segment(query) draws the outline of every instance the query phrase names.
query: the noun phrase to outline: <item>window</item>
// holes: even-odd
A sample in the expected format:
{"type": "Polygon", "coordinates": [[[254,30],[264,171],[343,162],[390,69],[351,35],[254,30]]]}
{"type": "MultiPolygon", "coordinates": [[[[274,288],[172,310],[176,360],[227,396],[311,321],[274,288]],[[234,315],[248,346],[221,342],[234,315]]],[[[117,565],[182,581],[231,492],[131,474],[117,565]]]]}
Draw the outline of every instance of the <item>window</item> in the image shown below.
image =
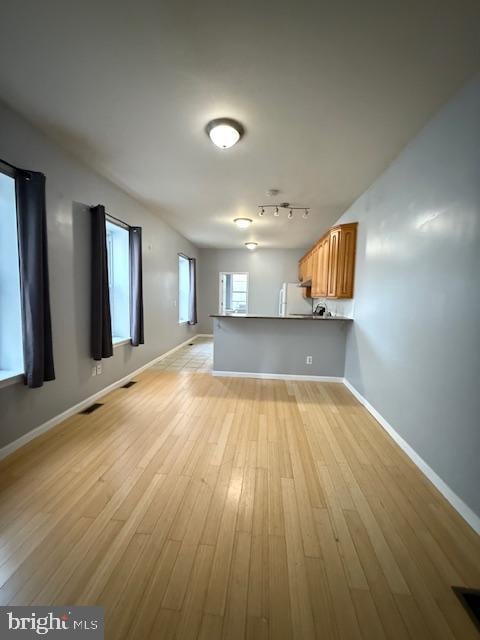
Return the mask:
{"type": "Polygon", "coordinates": [[[219,311],[223,314],[235,313],[242,314],[248,313],[248,273],[220,272],[220,307],[219,311]]]}
{"type": "Polygon", "coordinates": [[[178,255],[179,261],[178,265],[179,269],[179,323],[186,323],[189,319],[189,308],[190,286],[190,261],[186,256],[178,255]]]}
{"type": "Polygon", "coordinates": [[[108,220],[106,225],[109,290],[113,343],[128,339],[130,335],[130,275],[129,252],[129,234],[128,230],[108,220]]]}
{"type": "Polygon", "coordinates": [[[15,188],[15,178],[8,173],[0,171],[0,222],[1,226],[0,241],[0,381],[24,373],[20,281],[15,188]]]}

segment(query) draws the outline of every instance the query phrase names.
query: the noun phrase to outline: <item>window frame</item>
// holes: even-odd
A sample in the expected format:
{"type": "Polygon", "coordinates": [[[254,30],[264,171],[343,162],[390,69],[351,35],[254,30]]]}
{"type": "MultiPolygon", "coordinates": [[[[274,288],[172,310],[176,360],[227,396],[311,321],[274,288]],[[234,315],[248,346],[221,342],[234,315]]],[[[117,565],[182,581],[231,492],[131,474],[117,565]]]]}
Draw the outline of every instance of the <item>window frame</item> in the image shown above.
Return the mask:
{"type": "MultiPolygon", "coordinates": [[[[128,335],[124,336],[120,336],[114,335],[114,296],[111,295],[112,285],[112,281],[114,270],[114,258],[113,243],[107,227],[106,232],[107,264],[108,283],[109,293],[111,322],[112,344],[114,349],[122,345],[131,343],[131,316],[131,303],[130,298],[131,294],[130,287],[130,276],[131,272],[130,255],[128,249],[128,275],[127,279],[128,301],[128,335]],[[109,246],[111,250],[109,252],[109,246]]],[[[109,224],[119,228],[129,234],[129,226],[126,224],[108,215],[106,213],[106,226],[109,224]]]]}
{"type": "Polygon", "coordinates": [[[219,287],[218,308],[220,314],[225,314],[225,310],[222,310],[223,286],[222,277],[228,275],[245,275],[247,283],[246,296],[246,310],[245,314],[237,314],[240,315],[244,315],[249,313],[249,272],[241,271],[219,271],[219,287]]]}
{"type": "Polygon", "coordinates": [[[191,282],[190,279],[190,262],[191,258],[185,254],[179,252],[177,255],[178,282],[178,302],[177,317],[178,325],[186,325],[189,323],[188,314],[188,307],[187,310],[187,319],[182,321],[180,318],[180,260],[186,260],[188,267],[188,300],[190,297],[191,282]]]}
{"type": "MultiPolygon", "coordinates": [[[[17,208],[16,187],[17,173],[15,168],[0,160],[0,173],[14,180],[15,184],[15,214],[16,218],[15,222],[18,259],[19,289],[20,303],[20,312],[22,315],[22,296],[21,289],[22,285],[21,281],[20,264],[20,252],[18,230],[18,221],[17,208]]],[[[0,389],[9,385],[21,382],[24,380],[25,372],[25,365],[23,355],[23,326],[20,327],[21,337],[22,358],[23,368],[21,371],[13,371],[0,368],[0,389]],[[11,375],[3,375],[1,371],[11,373],[11,375]]]]}

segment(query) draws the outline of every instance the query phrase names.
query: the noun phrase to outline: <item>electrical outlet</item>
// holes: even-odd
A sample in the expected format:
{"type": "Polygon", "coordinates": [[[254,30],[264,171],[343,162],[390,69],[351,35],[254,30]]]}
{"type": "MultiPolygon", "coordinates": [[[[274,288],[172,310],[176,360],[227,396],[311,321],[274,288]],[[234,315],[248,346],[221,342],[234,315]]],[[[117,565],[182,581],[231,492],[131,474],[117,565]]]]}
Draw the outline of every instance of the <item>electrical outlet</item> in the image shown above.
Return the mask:
{"type": "Polygon", "coordinates": [[[97,369],[96,365],[93,365],[92,367],[91,374],[92,376],[96,376],[97,374],[97,369]]]}
{"type": "Polygon", "coordinates": [[[306,363],[307,365],[311,365],[313,361],[313,360],[312,356],[307,356],[306,359],[306,363]]]}
{"type": "Polygon", "coordinates": [[[100,361],[96,366],[96,373],[97,375],[101,375],[103,371],[102,363],[100,361]]]}

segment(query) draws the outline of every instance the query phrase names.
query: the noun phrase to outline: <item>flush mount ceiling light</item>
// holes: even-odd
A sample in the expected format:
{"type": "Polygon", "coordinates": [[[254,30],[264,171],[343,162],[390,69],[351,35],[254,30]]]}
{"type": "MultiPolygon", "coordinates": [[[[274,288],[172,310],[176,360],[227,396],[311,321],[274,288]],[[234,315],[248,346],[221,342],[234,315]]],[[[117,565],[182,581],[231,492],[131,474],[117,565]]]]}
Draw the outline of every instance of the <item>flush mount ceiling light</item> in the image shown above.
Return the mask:
{"type": "Polygon", "coordinates": [[[206,131],[212,142],[218,147],[224,149],[234,146],[240,139],[244,133],[244,129],[241,123],[235,120],[228,118],[219,118],[211,121],[206,125],[206,131]]]}
{"type": "Polygon", "coordinates": [[[253,221],[249,218],[237,218],[232,221],[240,228],[245,228],[249,227],[252,223],[253,221]]]}
{"type": "Polygon", "coordinates": [[[258,245],[258,243],[256,242],[247,242],[245,243],[244,243],[247,248],[248,249],[252,251],[256,249],[258,245]]]}

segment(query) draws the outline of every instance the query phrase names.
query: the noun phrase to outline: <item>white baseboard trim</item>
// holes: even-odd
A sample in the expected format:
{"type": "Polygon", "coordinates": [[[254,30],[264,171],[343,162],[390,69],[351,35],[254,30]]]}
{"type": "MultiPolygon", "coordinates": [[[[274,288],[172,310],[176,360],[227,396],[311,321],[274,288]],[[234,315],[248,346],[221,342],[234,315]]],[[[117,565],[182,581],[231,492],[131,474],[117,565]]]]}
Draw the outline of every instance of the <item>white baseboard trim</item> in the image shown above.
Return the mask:
{"type": "Polygon", "coordinates": [[[341,377],[321,376],[289,374],[261,373],[242,372],[234,371],[225,371],[213,370],[212,375],[216,377],[236,377],[262,379],[289,380],[306,381],[342,383],[344,379],[341,377]]]}
{"type": "Polygon", "coordinates": [[[28,432],[14,441],[0,448],[0,461],[21,447],[54,427],[58,424],[86,408],[103,396],[115,389],[125,384],[134,377],[181,348],[195,340],[201,334],[196,334],[168,351],[155,358],[151,361],[120,379],[102,389],[61,413],[28,432]]]}
{"type": "Polygon", "coordinates": [[[480,517],[467,505],[463,501],[437,474],[423,459],[397,432],[383,417],[357,390],[347,379],[344,379],[344,384],[356,398],[369,412],[400,447],[412,461],[432,483],[451,505],[474,530],[476,533],[480,534],[480,517]]]}
{"type": "Polygon", "coordinates": [[[204,337],[213,338],[213,334],[197,334],[196,337],[204,337]]]}

